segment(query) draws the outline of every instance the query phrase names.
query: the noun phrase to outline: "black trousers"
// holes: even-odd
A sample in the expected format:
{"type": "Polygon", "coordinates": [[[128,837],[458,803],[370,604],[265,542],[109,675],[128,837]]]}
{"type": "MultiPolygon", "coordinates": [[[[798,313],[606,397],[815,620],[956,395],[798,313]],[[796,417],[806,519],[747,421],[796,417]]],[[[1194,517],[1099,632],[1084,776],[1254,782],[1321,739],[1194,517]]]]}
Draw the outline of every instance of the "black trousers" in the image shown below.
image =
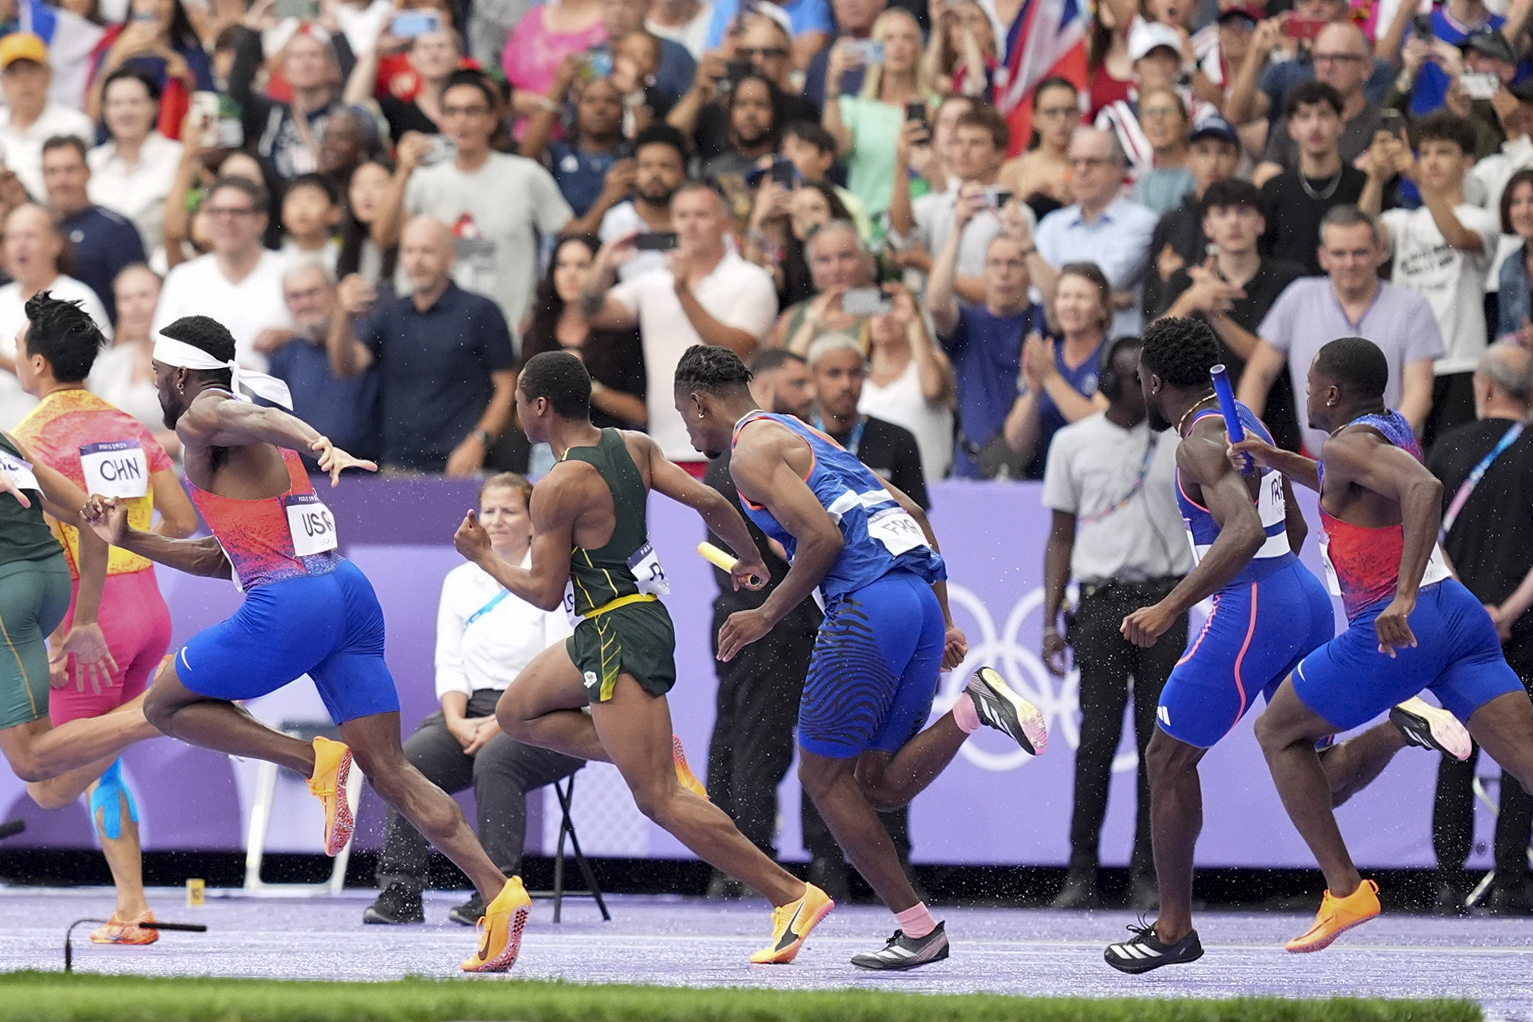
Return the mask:
{"type": "MultiPolygon", "coordinates": [[[[794,737],[801,696],[821,617],[809,600],[782,620],[765,638],[747,646],[729,663],[715,663],[718,680],[715,722],[709,745],[707,783],[710,799],[733,819],[739,831],[771,857],[776,858],[777,790],[793,761],[794,737]]],[[[801,817],[805,849],[815,858],[841,859],[841,850],[806,794],[801,800],[801,817]]],[[[904,858],[909,854],[908,809],[880,815],[904,858]]],[[[733,601],[716,600],[712,634],[716,654],[718,631],[730,614],[745,607],[733,601]]]]}
{"type": "Polygon", "coordinates": [[[1154,877],[1146,749],[1156,725],[1156,712],[1161,691],[1185,649],[1188,635],[1188,618],[1184,614],[1148,649],[1128,642],[1119,632],[1124,616],[1157,602],[1174,588],[1179,578],[1167,578],[1138,583],[1109,582],[1096,588],[1085,587],[1067,636],[1079,673],[1079,701],[1081,718],[1074,776],[1074,797],[1070,833],[1071,867],[1096,867],[1114,757],[1121,738],[1125,710],[1132,691],[1136,746],[1138,751],[1136,828],[1131,864],[1135,876],[1154,877]]]}
{"type": "MultiPolygon", "coordinates": [[[[473,756],[466,755],[457,739],[448,731],[441,711],[429,716],[403,745],[406,758],[430,781],[451,794],[473,786],[477,805],[478,836],[492,862],[509,876],[520,873],[526,834],[526,793],[570,775],[583,766],[586,761],[520,742],[504,734],[497,734],[473,756]]],[[[418,891],[426,886],[430,844],[407,819],[390,807],[386,840],[375,873],[380,887],[396,882],[418,891]]],[[[492,716],[501,692],[485,688],[472,693],[465,715],[469,718],[492,716]]]]}
{"type": "MultiPolygon", "coordinates": [[[[1446,755],[1441,757],[1433,813],[1433,845],[1440,873],[1446,878],[1456,879],[1465,866],[1473,844],[1475,805],[1473,786],[1480,749],[1476,744],[1468,760],[1462,762],[1446,755]]],[[[1528,850],[1533,834],[1533,796],[1526,793],[1517,779],[1503,770],[1500,782],[1499,805],[1494,838],[1494,864],[1497,886],[1515,886],[1529,875],[1528,850]]],[[[1513,664],[1526,687],[1533,693],[1533,665],[1513,664]]]]}

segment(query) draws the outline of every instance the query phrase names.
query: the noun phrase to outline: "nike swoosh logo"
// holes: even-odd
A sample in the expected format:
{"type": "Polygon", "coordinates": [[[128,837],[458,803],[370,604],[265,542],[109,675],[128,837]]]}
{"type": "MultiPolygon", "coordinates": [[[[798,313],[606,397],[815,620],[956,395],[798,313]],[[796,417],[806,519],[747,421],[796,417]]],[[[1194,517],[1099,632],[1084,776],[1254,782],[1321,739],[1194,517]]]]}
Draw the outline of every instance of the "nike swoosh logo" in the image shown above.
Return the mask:
{"type": "Polygon", "coordinates": [[[803,911],[802,901],[793,918],[785,929],[783,936],[774,950],[783,951],[800,939],[795,927],[803,911]]]}
{"type": "Polygon", "coordinates": [[[493,926],[487,923],[484,926],[484,936],[479,949],[478,958],[482,961],[489,961],[489,950],[493,932],[493,926]]]}

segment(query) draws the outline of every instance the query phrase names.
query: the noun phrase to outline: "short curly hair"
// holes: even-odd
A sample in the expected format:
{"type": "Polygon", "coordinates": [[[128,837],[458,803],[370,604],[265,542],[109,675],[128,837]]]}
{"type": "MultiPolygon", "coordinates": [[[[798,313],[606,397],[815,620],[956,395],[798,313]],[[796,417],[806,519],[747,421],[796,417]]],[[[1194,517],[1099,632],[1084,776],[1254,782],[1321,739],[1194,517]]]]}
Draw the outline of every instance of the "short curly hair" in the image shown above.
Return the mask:
{"type": "Polygon", "coordinates": [[[1140,357],[1141,363],[1168,385],[1184,389],[1210,386],[1209,370],[1219,361],[1219,347],[1212,329],[1202,320],[1168,317],[1155,322],[1145,329],[1140,357]]]}

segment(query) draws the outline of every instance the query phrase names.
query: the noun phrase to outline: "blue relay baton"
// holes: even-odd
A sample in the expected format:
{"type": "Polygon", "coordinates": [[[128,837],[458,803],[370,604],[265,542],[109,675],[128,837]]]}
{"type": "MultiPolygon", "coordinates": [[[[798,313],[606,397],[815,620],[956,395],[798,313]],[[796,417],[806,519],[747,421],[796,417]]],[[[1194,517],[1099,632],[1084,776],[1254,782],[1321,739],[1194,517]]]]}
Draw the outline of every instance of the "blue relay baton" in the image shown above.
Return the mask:
{"type": "MultiPolygon", "coordinates": [[[[1236,400],[1225,365],[1219,364],[1211,367],[1210,374],[1218,400],[1231,444],[1240,443],[1245,437],[1245,430],[1239,416],[1236,400]]],[[[1243,456],[1244,466],[1241,470],[1242,474],[1248,474],[1252,471],[1253,465],[1249,456],[1243,456]]]]}

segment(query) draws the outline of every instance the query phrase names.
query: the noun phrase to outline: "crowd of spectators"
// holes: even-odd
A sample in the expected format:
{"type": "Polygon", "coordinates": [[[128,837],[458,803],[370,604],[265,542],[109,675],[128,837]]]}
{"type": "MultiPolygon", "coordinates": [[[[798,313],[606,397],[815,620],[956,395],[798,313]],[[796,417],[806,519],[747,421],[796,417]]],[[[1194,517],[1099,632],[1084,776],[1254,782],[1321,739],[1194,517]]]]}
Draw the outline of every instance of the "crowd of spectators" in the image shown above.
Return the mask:
{"type": "Polygon", "coordinates": [[[464,476],[546,471],[551,459],[511,429],[517,365],[535,352],[569,349],[589,365],[598,422],[651,432],[667,455],[703,474],[672,403],[671,370],[691,343],[726,345],[748,360],[778,348],[807,361],[811,419],[913,493],[940,479],[1044,479],[1055,438],[1117,400],[1100,388],[1108,346],[1163,315],[1207,319],[1240,391],[1286,447],[1318,449],[1298,409],[1311,353],[1334,336],[1363,335],[1384,350],[1392,367],[1389,395],[1428,443],[1475,419],[1475,368],[1493,343],[1533,344],[1533,3],[1310,0],[1102,0],[1089,9],[1084,57],[1020,92],[1014,76],[1037,75],[1019,0],[149,0],[0,0],[0,428],[11,428],[32,405],[13,374],[23,302],[40,290],[80,301],[112,342],[90,385],[161,431],[148,360],[157,326],[192,313],[212,314],[232,330],[241,363],[285,378],[303,416],[389,473],[464,476]]]}
{"type": "Polygon", "coordinates": [[[13,425],[30,404],[8,370],[20,303],[41,289],[80,300],[121,348],[99,381],[151,418],[142,352],[154,326],[199,311],[229,324],[244,364],[278,370],[312,415],[393,472],[463,474],[546,469],[549,457],[513,435],[507,405],[520,359],[558,345],[589,361],[603,422],[651,431],[671,457],[696,465],[669,398],[669,367],[690,342],[807,353],[822,336],[851,337],[865,359],[862,409],[912,434],[924,478],[1041,478],[1056,431],[1105,407],[1098,388],[1104,344],[1164,315],[1204,317],[1215,327],[1242,392],[1290,447],[1307,441],[1293,400],[1312,343],[1359,332],[1385,348],[1398,372],[1391,392],[1427,439],[1473,418],[1471,371],[1488,343],[1532,335],[1533,89],[1527,6],[1451,0],[1425,12],[1402,0],[1358,7],[1336,0],[1202,3],[1104,0],[1090,12],[1083,75],[1067,62],[1019,98],[1011,77],[1028,70],[1020,0],[478,0],[59,0],[11,0],[0,43],[0,210],[4,232],[0,310],[0,427],[13,425]],[[123,290],[156,297],[148,326],[118,331],[123,290]]]}

